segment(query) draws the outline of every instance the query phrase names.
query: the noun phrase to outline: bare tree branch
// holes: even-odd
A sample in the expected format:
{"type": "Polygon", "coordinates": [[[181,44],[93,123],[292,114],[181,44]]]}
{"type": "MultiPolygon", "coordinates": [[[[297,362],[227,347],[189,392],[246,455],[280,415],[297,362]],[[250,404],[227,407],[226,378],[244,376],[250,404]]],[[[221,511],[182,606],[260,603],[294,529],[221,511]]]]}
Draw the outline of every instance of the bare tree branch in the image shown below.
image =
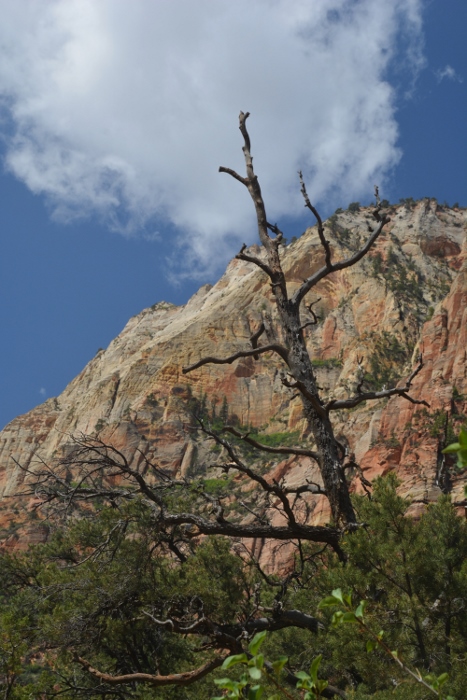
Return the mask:
{"type": "MultiPolygon", "coordinates": [[[[255,208],[259,238],[265,250],[272,290],[274,295],[287,355],[286,362],[297,388],[300,392],[305,417],[316,441],[319,458],[319,465],[325,489],[330,503],[332,515],[335,522],[344,526],[356,524],[356,518],[343,472],[331,423],[320,399],[313,368],[303,336],[300,317],[300,301],[314,283],[315,275],[308,279],[293,297],[289,300],[287,285],[278,250],[281,236],[280,230],[268,222],[264,201],[258,179],[254,171],[251,153],[251,144],[246,124],[249,113],[239,112],[239,126],[244,142],[243,150],[246,168],[246,185],[255,208]],[[276,234],[274,239],[269,234],[269,230],[276,234]]],[[[331,271],[343,268],[354,263],[364,255],[368,246],[351,260],[331,265],[329,257],[319,280],[331,271]]],[[[323,246],[325,240],[322,232],[323,246]]]]}
{"type": "Polygon", "coordinates": [[[240,351],[226,358],[219,358],[211,356],[204,357],[197,362],[189,366],[182,369],[183,374],[186,374],[206,364],[230,364],[240,358],[249,357],[258,355],[267,352],[274,352],[280,356],[287,364],[288,360],[288,353],[285,347],[275,343],[265,345],[251,350],[240,351]]]}
{"type": "Polygon", "coordinates": [[[258,258],[244,253],[244,250],[248,247],[244,243],[240,251],[236,256],[236,258],[252,263],[259,267],[272,279],[273,275],[271,268],[265,263],[258,258]]]}
{"type": "Polygon", "coordinates": [[[240,182],[246,186],[247,186],[247,178],[245,178],[241,176],[235,171],[229,168],[220,166],[219,168],[219,172],[224,173],[226,173],[232,176],[232,177],[240,182]]]}
{"type": "Polygon", "coordinates": [[[273,447],[265,445],[255,440],[249,436],[249,433],[242,433],[232,426],[226,426],[219,432],[228,432],[255,448],[261,451],[274,454],[279,454],[290,455],[290,454],[307,456],[315,460],[318,460],[318,453],[303,448],[289,447],[273,447]]]}
{"type": "Polygon", "coordinates": [[[318,318],[315,312],[313,311],[312,306],[317,303],[321,300],[321,296],[318,299],[312,302],[307,306],[308,310],[312,316],[312,320],[305,323],[300,327],[300,330],[303,330],[308,327],[313,325],[317,325],[319,319],[318,318]]]}
{"type": "Polygon", "coordinates": [[[306,398],[311,404],[313,408],[318,416],[322,417],[326,416],[326,412],[323,406],[320,401],[318,394],[310,392],[308,388],[305,383],[299,380],[291,381],[286,378],[282,376],[281,383],[290,388],[297,388],[300,393],[302,397],[306,398]]]}
{"type": "Polygon", "coordinates": [[[356,406],[366,400],[376,400],[397,395],[401,396],[407,400],[414,404],[421,404],[430,407],[430,404],[424,400],[417,400],[413,398],[407,393],[410,389],[415,376],[420,372],[423,366],[422,355],[419,355],[419,363],[408,378],[404,387],[395,387],[390,389],[379,391],[360,393],[346,400],[331,400],[326,404],[325,409],[327,411],[351,408],[356,406]]]}
{"type": "MultiPolygon", "coordinates": [[[[299,305],[304,297],[310,289],[327,276],[333,272],[339,271],[354,265],[362,259],[369,251],[380,235],[384,227],[391,219],[384,214],[380,219],[378,225],[362,248],[349,258],[335,263],[327,263],[321,268],[310,276],[293,295],[291,302],[294,305],[299,305]]],[[[374,210],[374,217],[376,212],[379,218],[379,210],[374,210]]]]}
{"type": "MultiPolygon", "coordinates": [[[[264,333],[265,329],[265,327],[263,321],[260,325],[259,329],[250,337],[250,342],[252,346],[255,350],[258,346],[258,341],[262,334],[264,333]]],[[[254,359],[257,360],[259,359],[259,355],[254,355],[254,359]]]]}
{"type": "Polygon", "coordinates": [[[215,669],[221,666],[226,657],[219,657],[212,660],[197,669],[192,671],[164,676],[141,673],[133,673],[121,675],[113,675],[102,672],[96,669],[85,659],[76,654],[74,654],[74,661],[78,663],[92,676],[111,685],[119,685],[138,682],[142,682],[153,686],[184,685],[189,685],[207,675],[215,669]]]}
{"type": "Polygon", "coordinates": [[[301,524],[295,522],[283,526],[239,524],[227,521],[213,522],[192,513],[178,513],[176,514],[163,514],[159,519],[160,524],[165,526],[182,525],[192,525],[197,529],[188,531],[190,537],[196,537],[200,535],[222,535],[242,539],[270,539],[284,541],[288,541],[300,539],[312,542],[326,543],[332,546],[338,554],[340,550],[339,543],[341,532],[335,528],[326,526],[313,526],[301,524]]]}
{"type": "Polygon", "coordinates": [[[301,192],[305,201],[305,205],[313,214],[317,220],[318,234],[322,245],[325,251],[325,264],[328,269],[331,265],[331,251],[329,243],[325,238],[323,226],[321,218],[315,207],[311,204],[302,175],[302,171],[299,171],[299,177],[301,185],[301,192]]]}

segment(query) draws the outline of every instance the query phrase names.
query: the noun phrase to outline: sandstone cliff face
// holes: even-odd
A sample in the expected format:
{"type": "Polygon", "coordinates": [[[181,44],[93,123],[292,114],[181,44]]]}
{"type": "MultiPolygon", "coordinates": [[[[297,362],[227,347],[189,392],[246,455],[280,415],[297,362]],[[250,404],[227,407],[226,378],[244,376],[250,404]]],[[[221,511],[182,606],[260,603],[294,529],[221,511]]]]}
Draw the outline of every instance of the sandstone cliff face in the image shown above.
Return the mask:
{"type": "MultiPolygon", "coordinates": [[[[401,490],[419,501],[436,498],[446,470],[439,448],[448,430],[455,430],[467,408],[467,291],[466,242],[467,212],[438,207],[434,200],[423,200],[415,205],[392,207],[391,222],[369,255],[355,267],[327,277],[308,297],[320,321],[305,331],[324,396],[339,398],[351,395],[365,372],[367,385],[379,388],[407,377],[422,351],[425,365],[413,384],[413,397],[430,402],[429,410],[397,397],[334,415],[337,434],[355,456],[368,480],[395,468],[402,481],[401,490]]],[[[216,458],[209,443],[186,430],[193,406],[205,405],[208,411],[228,411],[229,418],[271,433],[297,431],[307,440],[299,400],[281,382],[281,365],[277,359],[263,355],[259,361],[248,358],[226,366],[208,365],[184,376],[181,369],[205,355],[227,356],[249,345],[249,339],[263,320],[270,340],[275,337],[275,310],[266,276],[253,265],[234,259],[216,286],[204,286],[181,308],[161,302],[133,317],[105,351],[100,351],[60,396],[15,419],[0,434],[0,527],[7,528],[15,516],[11,510],[25,508],[12,497],[20,490],[27,474],[17,464],[33,470],[39,459],[52,464],[69,449],[71,435],[96,433],[123,451],[136,466],[144,454],[172,473],[188,474],[209,469],[216,458]]],[[[312,228],[283,250],[283,265],[292,289],[323,263],[323,256],[316,230],[312,228]]],[[[372,211],[363,208],[358,213],[341,212],[327,221],[327,232],[336,259],[347,256],[366,238],[372,211]]],[[[286,480],[319,479],[315,466],[296,459],[274,466],[286,480]]],[[[329,515],[323,499],[313,500],[313,519],[324,522],[329,515]]],[[[461,499],[464,477],[453,475],[447,485],[461,499]]],[[[29,539],[40,539],[44,529],[31,527],[29,539]]],[[[305,321],[312,315],[305,309],[305,321]]]]}

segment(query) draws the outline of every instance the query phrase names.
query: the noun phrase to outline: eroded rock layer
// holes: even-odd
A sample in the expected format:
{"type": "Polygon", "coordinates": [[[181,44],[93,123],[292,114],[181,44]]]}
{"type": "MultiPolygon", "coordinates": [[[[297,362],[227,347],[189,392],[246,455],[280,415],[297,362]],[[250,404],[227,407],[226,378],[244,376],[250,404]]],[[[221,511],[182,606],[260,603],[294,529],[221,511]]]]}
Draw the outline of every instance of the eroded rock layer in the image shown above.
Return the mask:
{"type": "MultiPolygon", "coordinates": [[[[271,289],[265,274],[253,265],[234,259],[216,285],[202,287],[183,307],[161,302],[133,317],[106,350],[101,350],[59,396],[12,421],[0,434],[0,524],[5,542],[15,541],[14,524],[24,506],[15,497],[28,477],[24,467],[33,471],[40,460],[52,466],[70,449],[71,435],[96,434],[123,451],[135,466],[145,456],[173,474],[218,473],[214,465],[219,458],[211,443],[191,430],[193,411],[234,421],[237,425],[254,427],[268,434],[292,432],[304,443],[309,439],[302,419],[300,400],[281,381],[282,363],[273,356],[243,359],[228,365],[207,365],[185,376],[181,369],[206,355],[227,356],[249,346],[249,339],[263,321],[270,341],[276,337],[275,309],[271,289]]],[[[435,200],[391,207],[391,221],[369,255],[354,267],[328,277],[307,296],[303,320],[312,320],[309,303],[319,321],[304,330],[324,398],[346,398],[354,393],[363,376],[366,388],[382,389],[407,378],[422,352],[424,365],[413,384],[412,396],[429,402],[430,408],[410,403],[399,397],[364,405],[334,414],[336,433],[360,465],[366,480],[396,469],[402,482],[401,491],[413,498],[415,510],[424,501],[436,499],[442,489],[453,491],[455,500],[462,499],[464,477],[443,460],[440,449],[459,426],[467,409],[467,324],[466,211],[439,207],[435,200]]],[[[363,243],[372,221],[370,208],[355,212],[338,212],[325,224],[335,259],[344,258],[363,243]]],[[[312,228],[282,250],[283,264],[292,290],[324,262],[316,230],[312,228]]],[[[268,467],[290,483],[306,478],[320,482],[315,465],[296,458],[268,467]]],[[[325,522],[329,516],[324,498],[314,498],[312,510],[315,522],[325,522]]],[[[46,536],[44,526],[32,523],[23,537],[35,542],[46,536]]],[[[362,487],[356,475],[355,488],[362,487]]]]}

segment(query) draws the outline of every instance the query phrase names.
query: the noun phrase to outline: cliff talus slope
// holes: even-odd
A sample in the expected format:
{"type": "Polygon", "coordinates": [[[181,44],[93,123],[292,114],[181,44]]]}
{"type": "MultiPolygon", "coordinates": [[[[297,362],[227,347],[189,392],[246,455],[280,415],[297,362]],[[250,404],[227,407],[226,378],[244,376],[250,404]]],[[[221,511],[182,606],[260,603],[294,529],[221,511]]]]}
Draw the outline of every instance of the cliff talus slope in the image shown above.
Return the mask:
{"type": "MultiPolygon", "coordinates": [[[[412,396],[430,402],[430,409],[399,398],[370,403],[334,415],[337,436],[355,456],[367,480],[395,468],[402,482],[401,491],[420,501],[435,499],[443,487],[461,497],[464,476],[454,474],[439,451],[464,418],[467,406],[467,325],[466,212],[439,207],[433,199],[391,208],[392,220],[370,254],[354,267],[327,277],[306,301],[319,319],[304,330],[325,398],[344,398],[354,393],[364,374],[365,387],[379,389],[407,378],[421,351],[425,365],[413,383],[412,396]]],[[[305,443],[309,439],[302,420],[300,401],[281,381],[281,364],[276,358],[263,355],[256,361],[250,357],[225,366],[207,365],[185,376],[181,369],[205,355],[227,356],[249,346],[249,339],[263,320],[269,340],[275,339],[275,310],[267,277],[253,265],[234,259],[215,286],[204,286],[181,308],[161,302],[133,317],[106,350],[100,351],[58,397],[15,419],[0,433],[0,523],[7,538],[16,494],[28,476],[19,465],[33,470],[39,459],[52,465],[71,449],[71,435],[96,434],[123,451],[136,466],[144,455],[175,475],[213,471],[218,455],[210,442],[192,431],[192,411],[201,411],[273,434],[289,432],[305,443]]],[[[323,253],[314,227],[283,249],[283,265],[292,289],[323,262],[323,253]]],[[[339,212],[326,223],[335,258],[347,256],[367,235],[372,212],[364,208],[357,212],[339,212]]],[[[318,476],[312,464],[298,459],[264,465],[289,481],[318,476]]],[[[325,521],[328,513],[323,499],[315,499],[314,520],[325,521]]],[[[31,529],[30,538],[41,538],[41,528],[31,529]]],[[[311,311],[304,310],[305,321],[312,318],[311,311]]]]}

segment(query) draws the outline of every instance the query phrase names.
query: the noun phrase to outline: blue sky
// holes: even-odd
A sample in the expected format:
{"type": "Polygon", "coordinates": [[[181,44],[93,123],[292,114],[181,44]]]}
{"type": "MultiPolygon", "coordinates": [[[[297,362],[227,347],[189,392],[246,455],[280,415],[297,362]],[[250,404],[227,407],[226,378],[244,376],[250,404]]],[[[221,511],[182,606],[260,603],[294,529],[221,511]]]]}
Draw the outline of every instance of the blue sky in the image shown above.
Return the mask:
{"type": "Polygon", "coordinates": [[[242,243],[256,240],[249,197],[239,184],[216,172],[219,164],[242,169],[237,111],[249,110],[255,161],[272,219],[281,223],[289,236],[298,235],[307,224],[296,185],[296,168],[303,168],[311,196],[325,216],[353,201],[369,202],[375,181],[386,198],[435,196],[442,202],[467,204],[467,64],[465,46],[467,5],[459,0],[280,0],[269,1],[179,0],[173,3],[118,0],[0,0],[3,24],[0,28],[1,230],[0,282],[1,288],[0,427],[63,389],[102,346],[106,347],[132,315],[162,299],[181,305],[205,281],[214,282],[242,243]]]}

